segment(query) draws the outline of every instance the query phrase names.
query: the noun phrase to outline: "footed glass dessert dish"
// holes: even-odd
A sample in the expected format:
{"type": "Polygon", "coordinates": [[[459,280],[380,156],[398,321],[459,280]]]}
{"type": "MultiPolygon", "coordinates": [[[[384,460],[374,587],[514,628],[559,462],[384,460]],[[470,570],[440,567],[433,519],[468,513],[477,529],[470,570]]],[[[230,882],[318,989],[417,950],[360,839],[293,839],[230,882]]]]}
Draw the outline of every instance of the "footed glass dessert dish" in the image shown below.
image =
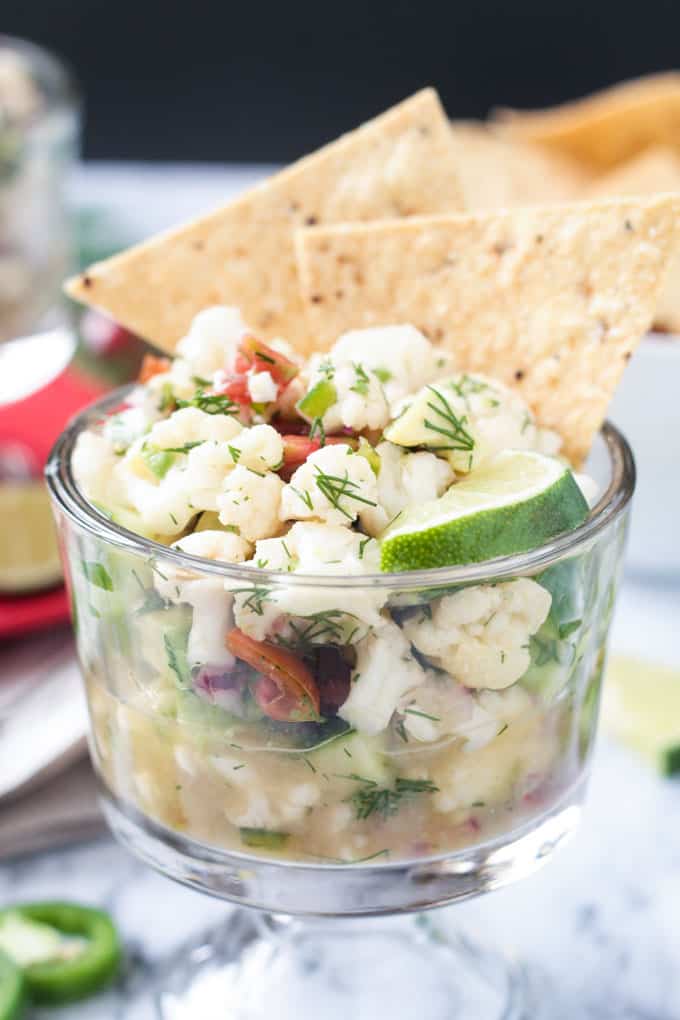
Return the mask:
{"type": "MultiPolygon", "coordinates": [[[[78,437],[121,403],[119,392],[78,417],[58,442],[48,468],[91,718],[91,751],[109,824],[120,841],[153,867],[182,883],[240,906],[223,929],[187,948],[159,975],[159,1014],[169,1020],[375,1016],[492,1020],[531,1015],[522,974],[488,950],[442,936],[427,918],[396,917],[482,894],[530,873],[545,862],[578,825],[595,731],[609,625],[615,598],[634,476],[631,454],[623,437],[608,424],[597,438],[587,467],[602,494],[584,524],[529,552],[464,566],[383,574],[371,560],[360,574],[293,572],[211,560],[140,537],[84,499],[72,472],[72,454],[78,437]]],[[[314,542],[313,523],[297,527],[286,555],[302,557],[301,542],[314,542]]],[[[342,559],[343,550],[319,547],[314,553],[325,564],[342,559]]],[[[367,542],[347,527],[344,542],[367,542]]]]}

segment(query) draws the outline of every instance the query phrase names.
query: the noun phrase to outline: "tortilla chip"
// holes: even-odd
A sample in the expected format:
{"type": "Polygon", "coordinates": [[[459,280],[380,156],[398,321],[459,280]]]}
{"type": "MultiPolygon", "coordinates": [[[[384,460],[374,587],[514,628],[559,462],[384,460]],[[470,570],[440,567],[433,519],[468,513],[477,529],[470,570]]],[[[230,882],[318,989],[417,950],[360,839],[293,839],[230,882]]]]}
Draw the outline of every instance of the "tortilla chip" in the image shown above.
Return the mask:
{"type": "Polygon", "coordinates": [[[546,151],[537,146],[505,139],[492,131],[487,125],[462,121],[453,123],[452,132],[457,154],[457,167],[465,208],[471,211],[490,209],[510,208],[523,205],[557,202],[576,198],[590,178],[572,161],[546,151]]]}
{"type": "Polygon", "coordinates": [[[514,140],[538,144],[572,158],[595,171],[606,171],[653,145],[668,145],[680,151],[680,72],[669,72],[644,77],[617,85],[579,100],[541,111],[522,111],[498,110],[495,116],[505,136],[514,140]]]}
{"type": "Polygon", "coordinates": [[[449,124],[434,89],[426,89],[366,124],[274,176],[217,211],[95,265],[67,284],[67,292],[74,298],[101,309],[123,325],[171,354],[197,312],[213,304],[238,305],[246,322],[264,339],[283,336],[294,344],[304,341],[304,320],[294,254],[293,229],[304,224],[358,221],[461,209],[449,124]]]}
{"type": "Polygon", "coordinates": [[[485,372],[520,390],[542,424],[561,432],[567,454],[577,462],[586,454],[601,423],[627,360],[651,323],[671,252],[679,239],[680,195],[656,198],[521,209],[489,214],[425,217],[399,221],[300,230],[296,242],[310,329],[320,347],[328,348],[341,333],[354,328],[410,322],[449,351],[460,369],[485,372]]]}

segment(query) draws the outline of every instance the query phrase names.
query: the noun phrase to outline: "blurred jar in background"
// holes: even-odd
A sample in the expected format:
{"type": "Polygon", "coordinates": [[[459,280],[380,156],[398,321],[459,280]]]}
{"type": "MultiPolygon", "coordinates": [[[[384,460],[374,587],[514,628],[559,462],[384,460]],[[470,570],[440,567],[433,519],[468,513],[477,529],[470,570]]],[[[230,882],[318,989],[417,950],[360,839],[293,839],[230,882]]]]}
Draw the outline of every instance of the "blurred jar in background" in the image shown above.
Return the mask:
{"type": "Polygon", "coordinates": [[[0,34],[0,341],[24,334],[58,319],[61,284],[71,267],[72,244],[66,202],[66,180],[77,156],[80,124],[80,110],[77,92],[69,72],[56,58],[32,44],[0,34]]]}

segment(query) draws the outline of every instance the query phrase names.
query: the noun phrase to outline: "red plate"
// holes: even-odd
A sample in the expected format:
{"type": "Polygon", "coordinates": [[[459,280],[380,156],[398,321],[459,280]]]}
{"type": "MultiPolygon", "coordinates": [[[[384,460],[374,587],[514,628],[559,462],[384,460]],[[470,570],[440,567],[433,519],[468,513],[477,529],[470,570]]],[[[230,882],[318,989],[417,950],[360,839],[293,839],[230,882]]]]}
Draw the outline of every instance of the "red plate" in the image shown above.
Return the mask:
{"type": "Polygon", "coordinates": [[[0,597],[0,638],[7,638],[68,621],[70,617],[68,598],[65,586],[45,592],[23,596],[7,597],[0,597]]]}

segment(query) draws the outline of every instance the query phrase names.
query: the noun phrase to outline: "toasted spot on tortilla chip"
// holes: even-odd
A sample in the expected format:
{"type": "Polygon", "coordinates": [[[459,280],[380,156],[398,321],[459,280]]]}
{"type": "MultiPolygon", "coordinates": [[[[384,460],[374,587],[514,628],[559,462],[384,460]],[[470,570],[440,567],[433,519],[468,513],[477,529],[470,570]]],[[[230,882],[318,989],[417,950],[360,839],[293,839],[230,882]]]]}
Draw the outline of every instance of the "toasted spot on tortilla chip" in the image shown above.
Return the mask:
{"type": "Polygon", "coordinates": [[[67,283],[67,292],[74,298],[100,308],[123,325],[171,354],[197,312],[213,303],[239,306],[245,321],[265,339],[282,336],[296,345],[306,340],[293,243],[295,227],[352,219],[356,221],[459,209],[461,205],[449,124],[434,89],[425,90],[255,187],[221,209],[95,265],[67,283]]]}
{"type": "Polygon", "coordinates": [[[671,254],[678,244],[680,229],[680,194],[657,197],[525,208],[488,214],[436,216],[369,224],[351,224],[300,230],[296,239],[301,279],[311,334],[321,347],[328,348],[340,334],[352,328],[416,322],[430,337],[438,336],[460,369],[485,372],[520,390],[542,423],[562,433],[567,454],[578,463],[589,450],[622,373],[626,360],[650,326],[671,254]],[[311,303],[311,294],[322,296],[323,302],[311,303]]]}

